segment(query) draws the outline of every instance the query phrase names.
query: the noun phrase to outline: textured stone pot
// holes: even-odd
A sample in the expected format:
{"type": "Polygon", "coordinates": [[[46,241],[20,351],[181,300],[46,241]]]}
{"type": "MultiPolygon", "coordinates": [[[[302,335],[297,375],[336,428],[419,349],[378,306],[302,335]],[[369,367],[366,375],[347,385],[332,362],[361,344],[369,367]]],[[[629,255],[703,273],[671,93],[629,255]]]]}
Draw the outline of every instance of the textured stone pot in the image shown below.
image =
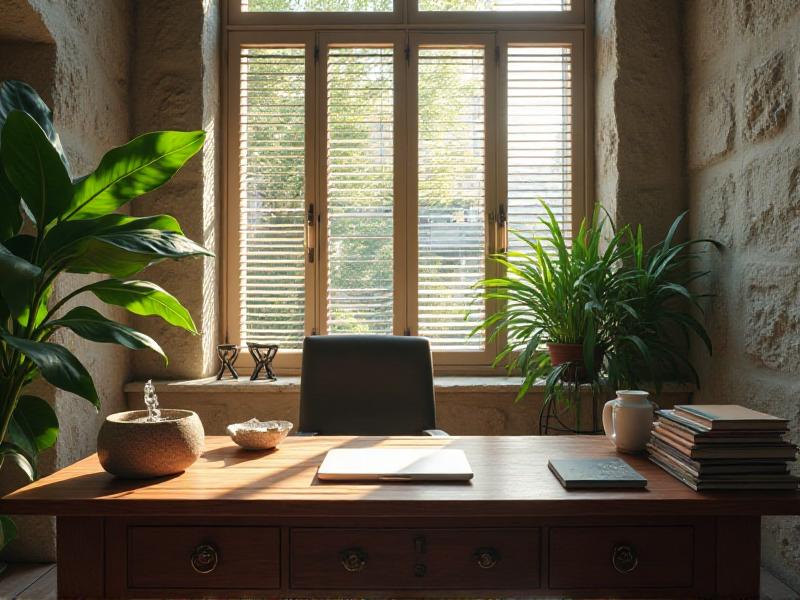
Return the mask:
{"type": "Polygon", "coordinates": [[[105,470],[120,477],[129,478],[146,478],[164,476],[184,471],[200,457],[204,447],[204,430],[201,420],[195,412],[187,410],[163,409],[161,413],[162,420],[155,422],[147,422],[148,411],[144,410],[122,412],[109,415],[101,427],[97,443],[99,460],[105,470]]]}

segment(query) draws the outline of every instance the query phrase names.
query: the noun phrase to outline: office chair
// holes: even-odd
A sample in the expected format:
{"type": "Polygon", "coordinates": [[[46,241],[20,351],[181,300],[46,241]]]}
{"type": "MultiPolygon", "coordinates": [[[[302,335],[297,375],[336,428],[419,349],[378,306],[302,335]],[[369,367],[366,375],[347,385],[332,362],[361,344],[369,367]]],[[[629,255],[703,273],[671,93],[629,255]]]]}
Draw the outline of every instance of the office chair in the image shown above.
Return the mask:
{"type": "Polygon", "coordinates": [[[436,424],[431,352],[428,340],[420,337],[367,335],[308,336],[304,339],[301,378],[299,433],[306,435],[417,435],[446,436],[445,432],[436,429],[436,424]]]}

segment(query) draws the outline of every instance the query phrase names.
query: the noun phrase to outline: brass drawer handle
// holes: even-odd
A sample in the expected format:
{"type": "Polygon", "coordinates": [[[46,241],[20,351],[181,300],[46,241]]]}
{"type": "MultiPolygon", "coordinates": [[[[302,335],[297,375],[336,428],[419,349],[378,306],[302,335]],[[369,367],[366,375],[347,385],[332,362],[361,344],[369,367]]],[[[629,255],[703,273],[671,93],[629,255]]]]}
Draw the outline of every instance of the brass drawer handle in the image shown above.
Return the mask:
{"type": "Polygon", "coordinates": [[[612,564],[616,571],[622,574],[626,574],[631,572],[638,566],[638,557],[635,548],[629,545],[619,545],[614,547],[612,554],[612,564]]]}
{"type": "Polygon", "coordinates": [[[191,556],[191,566],[197,573],[206,574],[213,572],[217,567],[219,560],[218,552],[215,547],[209,544],[201,544],[196,547],[191,556]]]}
{"type": "Polygon", "coordinates": [[[342,551],[340,554],[340,560],[343,567],[350,572],[355,572],[362,571],[366,565],[367,555],[361,548],[351,548],[342,551]]]}
{"type": "Polygon", "coordinates": [[[494,549],[485,547],[477,549],[474,555],[475,558],[479,567],[483,569],[490,569],[494,567],[500,559],[500,554],[494,549]]]}

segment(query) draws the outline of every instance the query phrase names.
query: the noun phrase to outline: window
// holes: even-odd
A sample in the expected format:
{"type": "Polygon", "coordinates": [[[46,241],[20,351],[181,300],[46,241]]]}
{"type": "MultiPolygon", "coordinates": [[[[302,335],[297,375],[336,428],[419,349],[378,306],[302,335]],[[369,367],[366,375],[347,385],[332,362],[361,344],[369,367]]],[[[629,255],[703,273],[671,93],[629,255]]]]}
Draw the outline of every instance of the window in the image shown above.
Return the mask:
{"type": "Polygon", "coordinates": [[[392,16],[398,5],[374,0],[236,0],[235,6],[260,16],[271,11],[305,11],[325,29],[229,28],[227,161],[226,178],[225,336],[229,343],[274,342],[282,348],[275,363],[282,367],[298,367],[303,336],[360,333],[423,335],[431,340],[436,370],[487,370],[502,341],[471,331],[495,307],[476,300],[474,283],[499,271],[490,254],[519,246],[510,229],[530,234],[539,228],[543,199],[570,233],[586,212],[585,30],[574,26],[536,30],[532,12],[530,30],[505,30],[490,19],[476,29],[470,11],[572,11],[584,1],[532,1],[422,0],[407,12],[465,10],[466,22],[418,32],[410,21],[405,27],[354,29],[338,24],[343,10],[355,10],[354,23],[374,6],[392,16]],[[325,11],[338,11],[329,23],[325,11]]]}
{"type": "Polygon", "coordinates": [[[419,0],[419,7],[420,11],[485,11],[500,12],[509,11],[520,12],[555,11],[569,11],[571,6],[571,0],[419,0]]]}

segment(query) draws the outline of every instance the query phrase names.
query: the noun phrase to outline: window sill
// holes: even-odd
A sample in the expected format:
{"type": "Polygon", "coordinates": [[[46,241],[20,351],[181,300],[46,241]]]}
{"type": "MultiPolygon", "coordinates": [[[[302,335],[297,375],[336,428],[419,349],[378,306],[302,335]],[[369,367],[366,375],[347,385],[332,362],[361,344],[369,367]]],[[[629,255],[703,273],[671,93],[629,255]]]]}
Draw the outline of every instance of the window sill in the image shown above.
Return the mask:
{"type": "MultiPolygon", "coordinates": [[[[274,382],[262,380],[250,381],[246,376],[237,380],[225,379],[218,381],[213,377],[190,380],[169,380],[153,381],[158,393],[179,394],[188,393],[195,394],[223,394],[227,393],[246,394],[278,394],[285,393],[298,394],[300,389],[300,376],[283,376],[274,382]]],[[[433,381],[436,394],[462,393],[467,394],[492,394],[516,392],[523,381],[520,377],[500,376],[436,376],[433,381]]],[[[694,391],[694,386],[682,384],[665,384],[662,393],[688,394],[694,391]]],[[[128,382],[124,387],[124,393],[143,393],[144,381],[128,382]]],[[[535,394],[544,392],[543,382],[531,387],[530,393],[535,394]]]]}

